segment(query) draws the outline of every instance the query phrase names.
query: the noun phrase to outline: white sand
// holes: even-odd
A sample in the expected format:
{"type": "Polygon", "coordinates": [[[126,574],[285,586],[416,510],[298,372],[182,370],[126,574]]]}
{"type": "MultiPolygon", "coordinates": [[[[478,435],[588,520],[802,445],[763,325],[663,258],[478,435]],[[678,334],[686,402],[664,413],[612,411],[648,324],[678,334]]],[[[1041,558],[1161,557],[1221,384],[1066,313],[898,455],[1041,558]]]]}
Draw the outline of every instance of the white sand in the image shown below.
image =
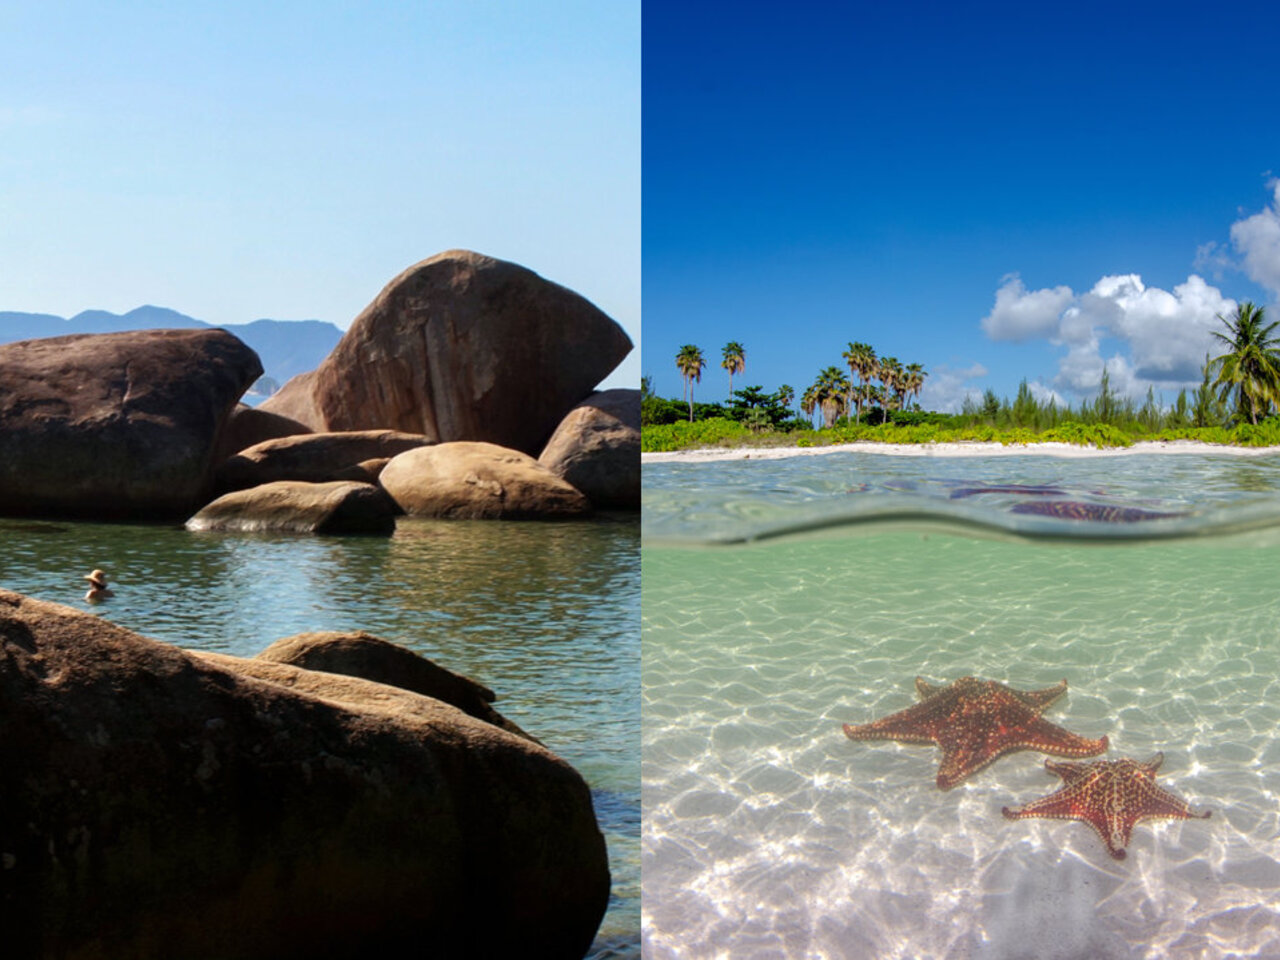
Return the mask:
{"type": "Polygon", "coordinates": [[[855,452],[922,457],[944,457],[1042,455],[1072,458],[1129,456],[1143,454],[1220,454],[1250,457],[1280,454],[1280,447],[1244,447],[1178,440],[1173,441],[1139,442],[1130,447],[1101,448],[1056,442],[1004,445],[997,442],[980,442],[974,441],[919,444],[892,444],[863,441],[847,444],[816,447],[710,448],[641,454],[642,462],[706,462],[751,459],[774,459],[845,452],[855,452]]]}

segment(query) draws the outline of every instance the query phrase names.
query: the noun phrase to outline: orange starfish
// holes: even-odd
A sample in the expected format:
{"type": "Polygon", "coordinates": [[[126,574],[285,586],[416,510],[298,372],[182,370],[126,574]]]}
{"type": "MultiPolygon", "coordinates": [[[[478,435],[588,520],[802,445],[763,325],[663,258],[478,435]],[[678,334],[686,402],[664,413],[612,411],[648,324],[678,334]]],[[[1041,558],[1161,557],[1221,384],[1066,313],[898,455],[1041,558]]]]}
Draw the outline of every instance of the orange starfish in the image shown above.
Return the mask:
{"type": "Polygon", "coordinates": [[[1163,760],[1163,753],[1157,753],[1145,763],[1129,759],[1075,763],[1046,761],[1046,770],[1061,776],[1065,784],[1054,793],[1020,807],[1001,809],[1007,819],[1035,817],[1083,820],[1098,833],[1113,858],[1124,859],[1134,825],[1141,820],[1164,819],[1209,818],[1212,812],[1193,813],[1188,804],[1155,784],[1155,774],[1163,760]]]}
{"type": "Polygon", "coordinates": [[[853,740],[888,739],[909,743],[937,743],[943,754],[936,780],[939,789],[950,789],[1006,753],[1026,749],[1067,757],[1089,757],[1106,751],[1108,743],[1106,736],[1096,740],[1081,737],[1040,718],[1040,714],[1066,692],[1067,682],[1037,691],[1018,691],[998,682],[964,677],[945,687],[933,686],[917,676],[915,683],[921,702],[905,710],[864,725],[843,725],[844,733],[853,740]]]}

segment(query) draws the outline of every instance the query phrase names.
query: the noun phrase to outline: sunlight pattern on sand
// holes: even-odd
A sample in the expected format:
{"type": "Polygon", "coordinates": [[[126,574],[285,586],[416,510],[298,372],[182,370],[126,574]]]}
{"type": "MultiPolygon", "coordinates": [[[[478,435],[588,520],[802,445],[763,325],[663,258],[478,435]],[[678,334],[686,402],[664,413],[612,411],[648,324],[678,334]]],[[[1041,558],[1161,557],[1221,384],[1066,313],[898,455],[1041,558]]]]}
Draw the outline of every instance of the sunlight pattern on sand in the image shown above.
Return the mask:
{"type": "MultiPolygon", "coordinates": [[[[1061,536],[1045,542],[994,539],[905,525],[742,546],[686,547],[651,539],[646,513],[643,613],[643,913],[647,957],[981,957],[1096,958],[1257,956],[1280,954],[1280,608],[1275,597],[1280,561],[1275,534],[1102,544],[1061,536]],[[840,724],[866,722],[915,703],[914,676],[945,683],[968,673],[1032,690],[1068,679],[1070,692],[1044,716],[1082,736],[1110,736],[1108,757],[1166,755],[1158,781],[1213,818],[1137,825],[1126,862],[1114,861],[1094,833],[1078,821],[1004,821],[999,809],[1046,795],[1059,785],[1035,752],[1010,754],[945,794],[934,786],[939,751],[935,747],[848,741],[840,724]]],[[[1194,513],[1215,497],[1224,508],[1275,495],[1268,482],[1242,484],[1191,462],[1181,484],[1107,470],[1046,477],[1037,464],[966,462],[958,472],[987,482],[1066,483],[1079,490],[1105,481],[1110,497],[1178,504],[1194,513]]],[[[646,498],[691,504],[703,529],[726,529],[703,496],[710,480],[681,466],[646,474],[646,498]]],[[[819,458],[805,461],[811,477],[788,470],[737,490],[739,504],[770,491],[836,487],[849,481],[847,463],[834,483],[819,458]]],[[[1276,478],[1275,463],[1256,462],[1252,480],[1276,478]]],[[[982,508],[996,515],[1008,506],[997,499],[982,508]]]]}

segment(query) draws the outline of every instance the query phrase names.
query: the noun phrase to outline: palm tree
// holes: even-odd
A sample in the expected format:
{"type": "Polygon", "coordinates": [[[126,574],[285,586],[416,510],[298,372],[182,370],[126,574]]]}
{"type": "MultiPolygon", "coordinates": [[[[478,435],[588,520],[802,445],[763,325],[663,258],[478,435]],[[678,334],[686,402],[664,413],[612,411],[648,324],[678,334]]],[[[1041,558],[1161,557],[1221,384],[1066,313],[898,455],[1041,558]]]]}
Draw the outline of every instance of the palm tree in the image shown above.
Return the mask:
{"type": "Polygon", "coordinates": [[[689,421],[693,422],[693,382],[700,382],[702,371],[705,366],[705,361],[699,347],[690,344],[681,347],[676,358],[676,364],[685,381],[687,399],[689,406],[689,421]]]}
{"type": "Polygon", "coordinates": [[[794,388],[787,384],[782,384],[775,394],[777,405],[789,411],[791,403],[794,401],[795,395],[794,388]]]}
{"type": "MultiPolygon", "coordinates": [[[[842,355],[850,369],[859,379],[860,385],[865,385],[873,377],[877,376],[879,371],[878,362],[874,348],[867,344],[859,342],[850,342],[846,351],[842,355]]],[[[861,403],[854,395],[854,402],[856,413],[856,421],[860,421],[861,404],[866,399],[864,390],[861,403]]]]}
{"type": "Polygon", "coordinates": [[[901,400],[904,387],[905,372],[900,361],[893,357],[886,357],[880,363],[879,377],[884,385],[886,392],[886,406],[895,409],[901,409],[901,400]]]}
{"type": "Polygon", "coordinates": [[[918,397],[927,374],[921,364],[917,363],[912,363],[906,367],[905,382],[906,393],[918,397]]]}
{"type": "Polygon", "coordinates": [[[805,416],[812,420],[813,414],[818,402],[817,391],[817,385],[815,381],[815,384],[809,386],[803,393],[801,397],[801,410],[805,416]]]}
{"type": "Polygon", "coordinates": [[[883,423],[887,421],[887,406],[884,391],[882,388],[871,383],[863,384],[865,395],[864,402],[869,406],[873,407],[878,406],[886,411],[883,423]]]}
{"type": "Polygon", "coordinates": [[[849,396],[855,411],[855,422],[860,423],[860,419],[862,407],[868,401],[871,389],[871,384],[864,382],[856,385],[852,386],[849,392],[849,396]]]}
{"type": "Polygon", "coordinates": [[[731,341],[722,349],[723,356],[722,367],[728,371],[729,377],[729,397],[733,397],[732,381],[734,374],[743,372],[745,368],[745,351],[742,345],[735,341],[731,341]]]}
{"type": "Polygon", "coordinates": [[[1213,336],[1228,346],[1229,351],[1211,361],[1216,369],[1215,386],[1220,387],[1220,397],[1224,400],[1234,392],[1236,400],[1236,417],[1242,419],[1247,405],[1250,422],[1256,425],[1260,412],[1265,416],[1272,403],[1280,404],[1280,338],[1270,336],[1280,320],[1264,326],[1264,308],[1247,301],[1238,305],[1234,314],[1228,317],[1218,316],[1228,330],[1226,334],[1214,330],[1213,336]]]}
{"type": "Polygon", "coordinates": [[[816,404],[822,411],[824,422],[824,428],[831,428],[846,403],[846,399],[851,387],[849,380],[838,367],[831,366],[820,372],[813,386],[815,392],[816,404]]]}

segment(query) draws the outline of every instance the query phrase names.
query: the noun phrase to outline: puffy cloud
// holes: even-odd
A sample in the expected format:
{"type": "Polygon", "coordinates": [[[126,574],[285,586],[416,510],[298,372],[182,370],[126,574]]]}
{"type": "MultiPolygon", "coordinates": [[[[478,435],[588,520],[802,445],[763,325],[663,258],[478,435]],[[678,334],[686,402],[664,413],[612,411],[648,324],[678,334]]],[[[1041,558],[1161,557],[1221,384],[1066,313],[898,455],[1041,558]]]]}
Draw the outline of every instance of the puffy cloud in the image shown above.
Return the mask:
{"type": "Polygon", "coordinates": [[[1028,387],[1033,397],[1043,405],[1052,402],[1061,408],[1068,405],[1067,399],[1057,391],[1036,380],[1028,383],[1028,387]]]}
{"type": "Polygon", "coordinates": [[[981,322],[985,332],[994,340],[1010,340],[1018,342],[1050,336],[1057,327],[1061,313],[1071,301],[1073,296],[1071,289],[1065,286],[1028,292],[1017,274],[1008,275],[997,292],[994,309],[981,322]]]}
{"type": "Polygon", "coordinates": [[[1251,279],[1280,297],[1280,179],[1274,179],[1267,184],[1274,192],[1273,203],[1258,213],[1234,223],[1230,230],[1231,242],[1243,259],[1243,268],[1251,279]]]}
{"type": "Polygon", "coordinates": [[[982,390],[968,382],[984,378],[988,373],[988,369],[981,364],[976,363],[966,368],[956,369],[944,364],[939,365],[930,371],[921,392],[919,401],[923,409],[945,412],[959,412],[966,397],[981,398],[982,390]]]}
{"type": "Polygon", "coordinates": [[[1067,286],[1028,292],[1017,277],[1007,278],[997,292],[996,308],[981,322],[992,339],[1028,339],[1035,335],[1066,349],[1053,382],[1056,387],[1081,396],[1097,391],[1105,363],[1113,390],[1139,397],[1151,386],[1177,389],[1198,380],[1205,354],[1213,348],[1211,332],[1218,327],[1218,315],[1232,312],[1236,303],[1194,273],[1171,291],[1146,286],[1138,274],[1102,276],[1088,292],[1077,295],[1067,286]],[[1111,337],[1122,348],[1103,360],[1103,340],[1111,337]]]}
{"type": "Polygon", "coordinates": [[[1170,292],[1145,286],[1137,275],[1102,278],[1089,293],[1081,298],[1081,311],[1095,320],[1097,326],[1113,336],[1128,343],[1135,376],[1147,381],[1181,383],[1197,379],[1205,355],[1212,347],[1211,331],[1219,327],[1218,315],[1231,313],[1236,303],[1193,273],[1170,292]]]}

